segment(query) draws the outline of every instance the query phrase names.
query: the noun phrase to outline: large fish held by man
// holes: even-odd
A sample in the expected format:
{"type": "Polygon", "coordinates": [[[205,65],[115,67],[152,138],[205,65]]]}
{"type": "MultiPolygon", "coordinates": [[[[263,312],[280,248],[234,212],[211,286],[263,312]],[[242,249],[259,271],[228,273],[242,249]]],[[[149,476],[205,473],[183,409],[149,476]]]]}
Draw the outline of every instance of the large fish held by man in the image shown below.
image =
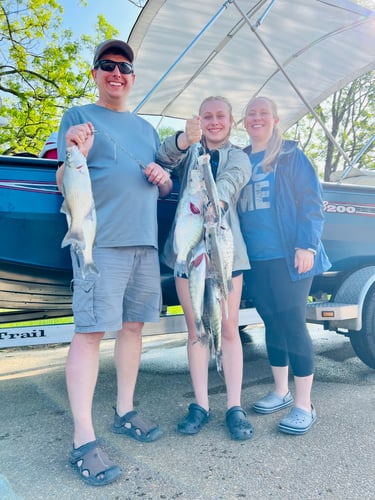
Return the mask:
{"type": "Polygon", "coordinates": [[[62,192],[64,200],[60,211],[66,215],[68,227],[68,230],[62,242],[62,247],[70,245],[76,254],[82,267],[82,276],[84,277],[91,273],[98,274],[98,271],[93,260],[92,251],[96,233],[96,214],[90,177],[86,159],[77,146],[67,148],[62,181],[62,192]]]}

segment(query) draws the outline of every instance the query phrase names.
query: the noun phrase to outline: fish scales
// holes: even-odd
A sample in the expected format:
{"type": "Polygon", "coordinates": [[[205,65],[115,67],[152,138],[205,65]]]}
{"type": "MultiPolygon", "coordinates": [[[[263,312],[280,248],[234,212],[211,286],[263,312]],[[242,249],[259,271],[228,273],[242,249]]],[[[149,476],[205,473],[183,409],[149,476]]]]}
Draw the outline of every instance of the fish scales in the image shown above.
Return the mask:
{"type": "Polygon", "coordinates": [[[77,146],[67,148],[66,158],[62,180],[62,193],[65,198],[61,207],[61,212],[66,214],[68,230],[62,242],[62,247],[70,245],[77,255],[82,257],[83,262],[82,271],[83,277],[90,273],[98,274],[98,271],[94,263],[92,253],[96,232],[96,214],[90,177],[86,159],[77,146]]]}

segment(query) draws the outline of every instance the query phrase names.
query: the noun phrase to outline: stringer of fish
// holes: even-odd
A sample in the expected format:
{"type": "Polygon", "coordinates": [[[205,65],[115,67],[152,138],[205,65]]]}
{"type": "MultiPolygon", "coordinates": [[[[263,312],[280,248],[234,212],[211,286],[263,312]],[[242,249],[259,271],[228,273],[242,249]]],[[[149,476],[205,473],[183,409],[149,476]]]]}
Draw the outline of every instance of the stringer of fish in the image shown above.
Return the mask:
{"type": "Polygon", "coordinates": [[[215,356],[218,372],[222,370],[221,356],[222,314],[228,315],[228,295],[232,288],[232,273],[234,248],[232,232],[227,222],[221,213],[220,202],[215,181],[212,174],[210,163],[210,156],[206,154],[200,154],[201,148],[198,143],[192,157],[192,163],[189,167],[189,175],[186,188],[177,209],[176,229],[174,239],[174,247],[177,257],[175,267],[175,276],[187,276],[189,280],[189,290],[195,321],[197,338],[203,344],[210,343],[211,354],[215,356]]]}

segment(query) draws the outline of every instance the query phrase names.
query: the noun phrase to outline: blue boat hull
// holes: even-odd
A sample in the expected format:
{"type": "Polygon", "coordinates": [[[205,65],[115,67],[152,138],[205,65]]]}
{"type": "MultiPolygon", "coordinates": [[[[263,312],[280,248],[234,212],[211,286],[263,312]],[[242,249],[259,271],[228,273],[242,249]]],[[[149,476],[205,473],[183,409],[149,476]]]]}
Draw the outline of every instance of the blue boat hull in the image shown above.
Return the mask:
{"type": "MultiPolygon", "coordinates": [[[[1,322],[30,318],[46,318],[71,315],[71,291],[70,286],[72,274],[69,250],[60,246],[67,229],[65,215],[60,213],[62,198],[55,183],[56,161],[42,159],[0,156],[0,310],[7,308],[8,312],[0,312],[1,322]]],[[[330,183],[323,183],[325,218],[323,241],[332,265],[331,271],[313,280],[312,293],[317,295],[321,292],[333,294],[347,274],[365,265],[375,265],[375,187],[330,183]]],[[[178,196],[178,184],[167,199],[158,201],[159,249],[163,247],[175,213],[178,196]]],[[[171,270],[161,266],[162,278],[163,304],[168,305],[178,304],[173,278],[171,270]]],[[[243,296],[243,306],[249,306],[249,301],[243,296]]]]}
{"type": "MultiPolygon", "coordinates": [[[[0,156],[0,230],[2,237],[0,252],[0,308],[9,310],[0,314],[2,322],[27,318],[44,318],[71,315],[71,292],[70,285],[72,277],[70,254],[68,248],[61,249],[61,242],[67,230],[65,215],[59,212],[63,199],[56,186],[55,177],[57,163],[53,160],[0,156]]],[[[159,200],[158,209],[159,231],[159,243],[161,249],[167,235],[174,216],[178,194],[174,189],[166,200],[159,200]]],[[[163,302],[169,305],[178,303],[171,271],[162,267],[163,302]]]]}

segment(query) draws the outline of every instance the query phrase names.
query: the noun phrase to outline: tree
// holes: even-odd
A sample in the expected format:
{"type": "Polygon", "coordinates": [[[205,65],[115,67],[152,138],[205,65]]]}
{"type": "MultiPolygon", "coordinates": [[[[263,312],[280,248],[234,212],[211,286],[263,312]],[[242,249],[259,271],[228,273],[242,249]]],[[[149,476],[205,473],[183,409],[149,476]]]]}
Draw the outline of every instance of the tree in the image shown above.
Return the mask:
{"type": "Polygon", "coordinates": [[[97,43],[104,38],[111,38],[119,34],[103,17],[99,15],[94,36],[85,35],[79,38],[74,38],[71,30],[61,30],[60,25],[64,8],[55,0],[3,0],[0,7],[0,92],[3,97],[0,115],[8,123],[0,129],[0,150],[9,155],[15,152],[26,151],[37,154],[51,131],[57,129],[63,110],[77,103],[92,99],[94,95],[94,86],[90,77],[90,64],[81,54],[86,48],[92,53],[97,43]]]}
{"type": "Polygon", "coordinates": [[[175,134],[176,132],[176,130],[174,128],[167,126],[163,127],[161,127],[157,129],[161,142],[167,137],[175,134]]]}
{"type": "MultiPolygon", "coordinates": [[[[336,92],[319,106],[315,110],[339,145],[347,155],[351,162],[363,147],[375,133],[375,72],[371,71],[355,80],[342,89],[336,92]]],[[[302,147],[313,162],[320,167],[325,180],[329,180],[332,173],[339,169],[344,169],[344,160],[338,150],[327,138],[324,131],[312,114],[309,114],[288,131],[288,136],[298,139],[302,147]]],[[[361,159],[361,167],[375,169],[375,141],[361,159]]]]}

